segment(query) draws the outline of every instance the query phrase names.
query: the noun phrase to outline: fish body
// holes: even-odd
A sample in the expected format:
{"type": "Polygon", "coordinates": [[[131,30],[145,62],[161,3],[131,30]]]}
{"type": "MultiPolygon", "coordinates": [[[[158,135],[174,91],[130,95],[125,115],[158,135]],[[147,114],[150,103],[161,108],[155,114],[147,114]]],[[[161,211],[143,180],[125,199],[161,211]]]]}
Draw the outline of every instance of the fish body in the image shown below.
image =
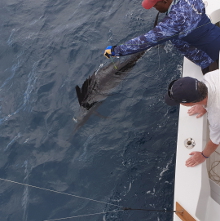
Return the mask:
{"type": "Polygon", "coordinates": [[[92,74],[93,75],[86,79],[81,87],[81,89],[77,84],[76,89],[77,96],[79,104],[82,107],[80,116],[77,120],[77,123],[75,128],[74,133],[82,126],[83,126],[90,117],[97,109],[106,98],[113,90],[116,86],[120,84],[123,79],[128,75],[130,70],[134,67],[136,63],[145,53],[145,51],[143,51],[132,55],[128,58],[124,59],[124,61],[117,60],[116,62],[112,62],[107,65],[100,68],[92,74]]]}
{"type": "Polygon", "coordinates": [[[132,55],[127,59],[121,62],[119,60],[116,62],[109,63],[108,65],[104,66],[96,71],[93,75],[86,79],[81,88],[77,85],[76,87],[76,91],[78,99],[78,101],[80,105],[88,110],[94,105],[104,100],[121,81],[127,76],[129,72],[139,59],[144,55],[145,51],[143,51],[132,55]]]}

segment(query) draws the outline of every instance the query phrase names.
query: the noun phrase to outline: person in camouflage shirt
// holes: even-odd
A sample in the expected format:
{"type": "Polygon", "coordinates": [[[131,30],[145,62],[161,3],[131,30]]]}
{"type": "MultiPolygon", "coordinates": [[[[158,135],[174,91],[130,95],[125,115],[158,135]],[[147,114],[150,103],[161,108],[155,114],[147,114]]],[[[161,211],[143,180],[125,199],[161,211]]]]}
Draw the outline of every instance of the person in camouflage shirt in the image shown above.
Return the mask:
{"type": "Polygon", "coordinates": [[[196,64],[200,66],[204,74],[208,72],[211,65],[215,64],[217,69],[219,65],[218,63],[220,47],[220,28],[213,24],[211,22],[205,13],[205,7],[202,0],[145,0],[141,3],[144,8],[149,9],[153,7],[162,13],[166,12],[167,13],[163,20],[154,28],[145,34],[132,39],[123,44],[115,46],[108,46],[103,54],[108,57],[113,56],[125,56],[145,50],[169,40],[183,55],[196,64]]]}

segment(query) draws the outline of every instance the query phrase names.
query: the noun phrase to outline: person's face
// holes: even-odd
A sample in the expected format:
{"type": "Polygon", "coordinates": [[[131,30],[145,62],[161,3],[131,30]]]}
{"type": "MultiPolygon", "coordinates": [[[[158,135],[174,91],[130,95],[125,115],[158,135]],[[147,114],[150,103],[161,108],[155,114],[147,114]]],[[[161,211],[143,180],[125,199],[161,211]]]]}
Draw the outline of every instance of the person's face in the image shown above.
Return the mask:
{"type": "Polygon", "coordinates": [[[164,1],[160,1],[156,3],[153,7],[160,12],[163,13],[167,12],[171,3],[172,3],[172,0],[162,0],[164,1]]]}

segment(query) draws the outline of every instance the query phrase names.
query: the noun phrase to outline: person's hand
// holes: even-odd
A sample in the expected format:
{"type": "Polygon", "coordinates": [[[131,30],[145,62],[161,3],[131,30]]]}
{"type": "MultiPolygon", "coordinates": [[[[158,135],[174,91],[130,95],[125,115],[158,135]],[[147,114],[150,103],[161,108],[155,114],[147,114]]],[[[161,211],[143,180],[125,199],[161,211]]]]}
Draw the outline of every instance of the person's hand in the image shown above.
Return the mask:
{"type": "Polygon", "coordinates": [[[113,50],[115,46],[109,46],[105,49],[104,54],[104,56],[109,59],[111,57],[109,56],[114,56],[115,54],[113,50]]]}
{"type": "Polygon", "coordinates": [[[195,105],[188,110],[188,114],[191,116],[192,115],[197,114],[196,118],[200,118],[201,117],[207,112],[205,108],[201,105],[195,105]]]}
{"type": "Polygon", "coordinates": [[[193,155],[186,161],[185,165],[188,167],[193,167],[198,165],[204,162],[206,159],[202,154],[201,152],[193,151],[195,152],[191,152],[190,155],[193,155]]]}

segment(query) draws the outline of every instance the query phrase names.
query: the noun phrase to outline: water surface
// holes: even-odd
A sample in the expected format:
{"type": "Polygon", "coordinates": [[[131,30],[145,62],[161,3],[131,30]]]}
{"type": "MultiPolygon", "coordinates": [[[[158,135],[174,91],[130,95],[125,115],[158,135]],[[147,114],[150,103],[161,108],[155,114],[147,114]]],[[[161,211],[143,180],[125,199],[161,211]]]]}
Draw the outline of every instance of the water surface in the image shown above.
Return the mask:
{"type": "Polygon", "coordinates": [[[151,49],[132,70],[128,76],[100,106],[97,111],[104,117],[93,115],[73,136],[72,132],[76,124],[74,120],[78,117],[80,110],[75,91],[75,86],[80,84],[102,64],[108,62],[102,55],[104,48],[108,45],[120,44],[151,29],[157,12],[153,9],[148,11],[143,9],[140,1],[50,0],[27,1],[23,0],[2,0],[0,4],[1,20],[0,33],[0,127],[1,131],[0,178],[2,178],[106,202],[100,203],[1,181],[0,216],[2,221],[39,221],[104,212],[100,215],[69,219],[67,220],[100,221],[165,221],[172,220],[172,213],[129,211],[119,212],[120,207],[172,210],[178,111],[177,107],[169,107],[164,104],[163,97],[169,82],[181,75],[182,57],[169,43],[151,49]]]}

